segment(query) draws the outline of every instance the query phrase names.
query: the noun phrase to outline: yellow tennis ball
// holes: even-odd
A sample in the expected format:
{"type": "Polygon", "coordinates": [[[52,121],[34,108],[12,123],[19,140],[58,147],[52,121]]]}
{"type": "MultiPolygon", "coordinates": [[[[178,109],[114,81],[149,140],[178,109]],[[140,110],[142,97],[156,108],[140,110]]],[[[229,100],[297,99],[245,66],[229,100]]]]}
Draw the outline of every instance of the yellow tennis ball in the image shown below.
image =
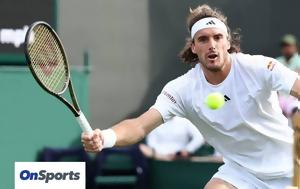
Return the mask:
{"type": "Polygon", "coordinates": [[[215,110],[220,108],[224,105],[225,101],[224,97],[221,93],[215,92],[214,93],[210,93],[205,99],[205,104],[211,109],[215,110]]]}

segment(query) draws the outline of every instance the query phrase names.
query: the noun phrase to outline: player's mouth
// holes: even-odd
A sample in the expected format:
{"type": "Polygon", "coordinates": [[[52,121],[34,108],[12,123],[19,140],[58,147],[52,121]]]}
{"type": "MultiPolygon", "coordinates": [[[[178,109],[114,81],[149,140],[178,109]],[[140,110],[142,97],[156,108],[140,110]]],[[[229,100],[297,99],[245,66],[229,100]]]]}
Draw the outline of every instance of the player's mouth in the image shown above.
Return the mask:
{"type": "Polygon", "coordinates": [[[218,58],[218,54],[216,53],[210,53],[207,55],[207,59],[210,61],[214,61],[218,58]]]}

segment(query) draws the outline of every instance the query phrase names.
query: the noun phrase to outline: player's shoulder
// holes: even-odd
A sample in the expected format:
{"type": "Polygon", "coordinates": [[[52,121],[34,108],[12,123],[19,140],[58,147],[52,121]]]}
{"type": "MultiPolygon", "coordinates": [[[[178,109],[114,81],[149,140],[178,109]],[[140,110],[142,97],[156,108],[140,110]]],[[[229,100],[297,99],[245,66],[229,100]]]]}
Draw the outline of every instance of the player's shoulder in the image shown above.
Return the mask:
{"type": "Polygon", "coordinates": [[[189,71],[182,75],[170,81],[166,84],[165,88],[172,89],[178,91],[184,90],[185,89],[192,85],[196,80],[197,71],[199,71],[199,65],[198,63],[195,67],[190,69],[189,71]]]}
{"type": "Polygon", "coordinates": [[[235,64],[236,64],[240,67],[245,68],[248,70],[258,70],[263,69],[263,70],[267,69],[269,70],[273,68],[275,64],[279,63],[277,62],[279,61],[273,58],[261,55],[253,55],[241,53],[233,53],[235,54],[231,54],[231,56],[235,64]]]}

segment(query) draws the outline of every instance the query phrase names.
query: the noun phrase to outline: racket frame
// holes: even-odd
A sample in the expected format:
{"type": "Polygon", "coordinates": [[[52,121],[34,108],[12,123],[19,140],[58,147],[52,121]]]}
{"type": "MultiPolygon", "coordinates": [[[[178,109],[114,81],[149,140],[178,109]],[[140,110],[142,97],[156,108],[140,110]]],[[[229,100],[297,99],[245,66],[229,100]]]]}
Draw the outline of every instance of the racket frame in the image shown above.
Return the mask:
{"type": "Polygon", "coordinates": [[[77,98],[74,92],[74,90],[71,79],[69,66],[66,55],[65,50],[60,39],[57,34],[52,28],[50,25],[45,22],[41,21],[37,21],[39,22],[34,22],[29,28],[26,34],[25,39],[25,56],[29,66],[31,72],[37,82],[45,91],[54,96],[62,102],[71,110],[75,117],[79,117],[81,114],[80,108],[78,103],[77,98]],[[67,78],[68,78],[65,83],[63,90],[58,93],[56,93],[50,90],[41,82],[39,78],[35,72],[34,68],[33,68],[31,59],[29,55],[28,48],[30,41],[29,41],[34,28],[38,26],[38,25],[42,25],[49,29],[49,30],[53,35],[53,36],[58,42],[59,47],[62,52],[62,54],[67,73],[67,78]],[[69,90],[71,99],[73,103],[73,105],[66,100],[63,96],[60,96],[66,91],[67,87],[69,90]]]}

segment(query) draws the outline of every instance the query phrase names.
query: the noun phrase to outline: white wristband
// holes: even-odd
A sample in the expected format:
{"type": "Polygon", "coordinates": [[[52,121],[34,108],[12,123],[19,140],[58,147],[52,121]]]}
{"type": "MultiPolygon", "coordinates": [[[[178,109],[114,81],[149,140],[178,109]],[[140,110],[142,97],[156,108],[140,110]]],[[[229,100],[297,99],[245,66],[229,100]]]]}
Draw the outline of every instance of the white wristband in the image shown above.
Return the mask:
{"type": "Polygon", "coordinates": [[[111,129],[106,129],[104,130],[103,131],[102,129],[101,134],[103,138],[103,148],[110,148],[114,146],[116,142],[117,138],[116,133],[111,129]]]}

